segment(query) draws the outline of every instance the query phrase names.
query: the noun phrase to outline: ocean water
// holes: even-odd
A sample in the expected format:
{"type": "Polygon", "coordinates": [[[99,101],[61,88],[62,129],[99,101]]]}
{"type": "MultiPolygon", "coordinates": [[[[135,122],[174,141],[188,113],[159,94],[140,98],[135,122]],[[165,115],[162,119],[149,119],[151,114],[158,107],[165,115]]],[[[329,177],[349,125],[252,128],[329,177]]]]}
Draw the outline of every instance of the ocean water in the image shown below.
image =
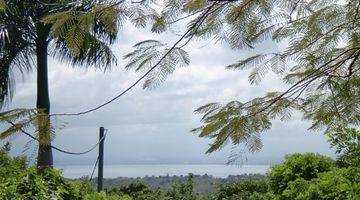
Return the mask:
{"type": "MultiPolygon", "coordinates": [[[[206,164],[201,164],[197,165],[193,164],[138,164],[134,165],[127,164],[123,165],[104,165],[104,178],[129,177],[142,177],[149,176],[184,175],[191,173],[198,175],[203,175],[205,174],[215,176],[213,177],[225,178],[230,175],[253,174],[265,174],[268,169],[269,169],[269,165],[244,165],[238,166],[234,165],[206,164]]],[[[70,165],[68,166],[58,166],[55,168],[63,170],[63,175],[68,178],[77,178],[85,176],[90,176],[94,166],[86,165],[70,165]]],[[[93,176],[97,177],[97,168],[93,176]]]]}

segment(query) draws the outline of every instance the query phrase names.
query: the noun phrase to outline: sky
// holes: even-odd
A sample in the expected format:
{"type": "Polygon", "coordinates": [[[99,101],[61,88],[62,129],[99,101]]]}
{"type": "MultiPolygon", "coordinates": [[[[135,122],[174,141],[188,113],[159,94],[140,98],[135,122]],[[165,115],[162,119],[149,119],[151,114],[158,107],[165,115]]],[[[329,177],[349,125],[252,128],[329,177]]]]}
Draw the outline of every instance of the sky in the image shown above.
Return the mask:
{"type": "MultiPolygon", "coordinates": [[[[238,50],[232,50],[225,44],[203,41],[189,43],[186,49],[190,55],[191,62],[188,67],[179,68],[159,86],[150,90],[143,90],[140,84],[124,96],[104,108],[86,115],[74,117],[56,117],[56,123],[59,127],[65,125],[63,129],[57,131],[53,144],[63,149],[71,151],[82,151],[87,149],[97,142],[98,138],[99,127],[104,126],[108,131],[105,143],[105,164],[211,164],[224,164],[228,161],[231,149],[229,145],[211,155],[205,154],[211,140],[197,137],[189,131],[193,128],[201,125],[200,116],[195,115],[193,111],[200,106],[210,102],[226,102],[232,100],[249,100],[270,91],[278,91],[286,88],[279,78],[270,72],[259,85],[250,85],[247,78],[249,71],[234,71],[225,69],[225,66],[233,63],[240,59],[258,52],[275,50],[283,47],[287,44],[277,44],[267,41],[250,51],[238,50]]],[[[159,39],[171,45],[178,37],[182,27],[175,27],[171,32],[161,35],[153,35],[146,29],[137,29],[126,24],[119,34],[119,40],[111,47],[118,59],[118,64],[105,73],[99,70],[87,69],[79,67],[75,68],[66,63],[62,63],[54,59],[50,59],[49,66],[49,83],[51,106],[51,113],[76,112],[86,110],[109,100],[131,84],[143,74],[124,70],[126,63],[121,57],[132,51],[132,47],[135,43],[147,39],[159,39]]],[[[334,155],[328,144],[326,137],[321,133],[307,131],[310,122],[302,121],[300,113],[294,113],[293,118],[285,122],[274,121],[271,130],[262,133],[263,148],[259,152],[252,154],[243,154],[242,164],[271,164],[280,162],[286,154],[298,152],[316,152],[330,156],[334,155]]],[[[20,107],[25,108],[34,108],[36,104],[36,77],[34,71],[23,78],[17,77],[15,95],[11,104],[7,109],[20,107]]],[[[54,165],[93,164],[98,153],[96,149],[87,155],[77,156],[67,155],[54,151],[54,165]]],[[[12,145],[11,155],[28,155],[33,161],[36,156],[36,146],[33,142],[27,149],[25,145],[29,139],[24,136],[18,136],[11,139],[12,145]]]]}

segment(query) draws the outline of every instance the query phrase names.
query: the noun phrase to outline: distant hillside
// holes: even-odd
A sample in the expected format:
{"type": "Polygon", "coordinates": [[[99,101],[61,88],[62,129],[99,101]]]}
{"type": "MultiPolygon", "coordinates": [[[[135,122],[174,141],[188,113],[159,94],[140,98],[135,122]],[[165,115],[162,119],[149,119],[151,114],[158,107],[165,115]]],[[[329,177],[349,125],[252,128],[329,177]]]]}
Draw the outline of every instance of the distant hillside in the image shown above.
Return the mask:
{"type": "MultiPolygon", "coordinates": [[[[104,179],[104,187],[110,189],[116,187],[124,186],[136,181],[142,181],[151,188],[154,189],[166,190],[174,184],[186,183],[187,179],[187,176],[172,176],[166,175],[168,176],[161,176],[155,177],[155,176],[140,178],[129,178],[123,177],[107,179],[104,179]]],[[[257,174],[232,175],[231,175],[226,178],[217,178],[204,174],[206,175],[194,175],[194,190],[195,192],[203,195],[207,195],[214,192],[218,184],[227,184],[236,182],[240,180],[247,179],[262,179],[266,177],[265,175],[257,174]]],[[[93,182],[95,183],[96,178],[93,182]]]]}

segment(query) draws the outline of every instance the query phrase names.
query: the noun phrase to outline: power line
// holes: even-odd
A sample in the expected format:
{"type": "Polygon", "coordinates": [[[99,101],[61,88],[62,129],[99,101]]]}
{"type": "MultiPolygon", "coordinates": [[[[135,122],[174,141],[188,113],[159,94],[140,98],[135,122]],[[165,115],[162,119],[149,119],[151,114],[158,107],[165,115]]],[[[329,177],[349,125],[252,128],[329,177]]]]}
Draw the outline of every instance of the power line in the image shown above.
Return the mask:
{"type": "Polygon", "coordinates": [[[65,113],[51,114],[48,116],[77,116],[86,114],[97,110],[111,103],[125,94],[133,88],[149,74],[157,67],[159,66],[161,62],[165,59],[165,57],[169,55],[183,39],[187,37],[190,32],[194,30],[192,29],[197,29],[204,21],[207,16],[210,13],[211,9],[218,3],[214,2],[216,3],[211,4],[201,17],[183,34],[178,41],[174,43],[172,47],[162,56],[156,64],[152,67],[143,75],[138,79],[131,85],[116,96],[102,104],[91,109],[75,113],[65,113]]]}
{"type": "Polygon", "coordinates": [[[91,182],[93,178],[94,173],[96,169],[96,167],[99,161],[99,156],[98,156],[95,163],[90,177],[89,182],[91,182]]]}
{"type": "MultiPolygon", "coordinates": [[[[72,152],[64,150],[52,145],[49,145],[51,148],[56,150],[62,153],[73,155],[81,155],[86,154],[90,152],[96,148],[102,141],[104,141],[108,132],[108,129],[105,129],[105,133],[93,147],[86,151],[80,152],[72,152]]],[[[19,129],[21,132],[39,143],[40,143],[40,140],[20,127],[19,127],[14,123],[11,121],[6,121],[14,127],[19,129]]],[[[90,183],[92,179],[97,166],[99,161],[99,156],[98,156],[95,163],[90,177],[89,181],[90,183]]]]}
{"type": "MultiPolygon", "coordinates": [[[[56,150],[62,153],[73,155],[81,155],[86,154],[90,152],[96,148],[99,144],[101,142],[105,139],[106,136],[106,132],[104,135],[94,146],[87,150],[82,152],[73,152],[61,149],[61,148],[51,145],[49,145],[51,148],[56,150]]],[[[20,127],[19,127],[14,123],[11,121],[7,121],[8,123],[17,128],[24,134],[34,140],[40,143],[40,140],[20,127]]]]}

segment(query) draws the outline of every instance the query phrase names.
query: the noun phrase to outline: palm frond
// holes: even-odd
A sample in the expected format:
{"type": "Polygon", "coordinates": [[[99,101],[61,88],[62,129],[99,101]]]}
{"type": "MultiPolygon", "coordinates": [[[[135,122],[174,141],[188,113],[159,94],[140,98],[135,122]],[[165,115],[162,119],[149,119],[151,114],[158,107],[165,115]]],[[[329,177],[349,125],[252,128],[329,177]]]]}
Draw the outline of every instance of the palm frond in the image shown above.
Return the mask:
{"type": "Polygon", "coordinates": [[[116,62],[116,58],[113,54],[110,46],[116,39],[118,30],[125,17],[125,11],[120,8],[112,6],[100,4],[93,4],[90,9],[85,12],[81,10],[72,9],[46,16],[42,21],[51,26],[51,30],[50,35],[52,40],[52,54],[60,59],[69,61],[73,64],[77,65],[94,66],[99,68],[106,69],[116,62]]]}
{"type": "Polygon", "coordinates": [[[28,128],[32,125],[34,117],[35,119],[37,115],[37,114],[35,110],[31,109],[16,109],[12,110],[0,113],[0,122],[1,122],[8,125],[10,127],[0,133],[0,139],[3,140],[17,135],[23,132],[21,131],[24,130],[28,128]]]}
{"type": "Polygon", "coordinates": [[[29,19],[25,16],[29,14],[29,10],[25,7],[24,2],[13,0],[11,1],[2,1],[0,7],[0,67],[0,106],[2,106],[11,100],[14,87],[14,79],[13,74],[16,70],[23,75],[34,67],[33,56],[33,47],[32,40],[34,39],[31,30],[33,26],[29,19]]]}
{"type": "Polygon", "coordinates": [[[32,55],[32,50],[31,46],[27,41],[21,40],[21,38],[15,36],[17,36],[16,32],[9,31],[9,35],[4,41],[0,43],[0,65],[1,69],[0,74],[0,96],[1,106],[12,98],[12,94],[14,87],[14,81],[13,72],[17,69],[20,73],[24,74],[24,72],[31,70],[34,65],[32,55]]]}

